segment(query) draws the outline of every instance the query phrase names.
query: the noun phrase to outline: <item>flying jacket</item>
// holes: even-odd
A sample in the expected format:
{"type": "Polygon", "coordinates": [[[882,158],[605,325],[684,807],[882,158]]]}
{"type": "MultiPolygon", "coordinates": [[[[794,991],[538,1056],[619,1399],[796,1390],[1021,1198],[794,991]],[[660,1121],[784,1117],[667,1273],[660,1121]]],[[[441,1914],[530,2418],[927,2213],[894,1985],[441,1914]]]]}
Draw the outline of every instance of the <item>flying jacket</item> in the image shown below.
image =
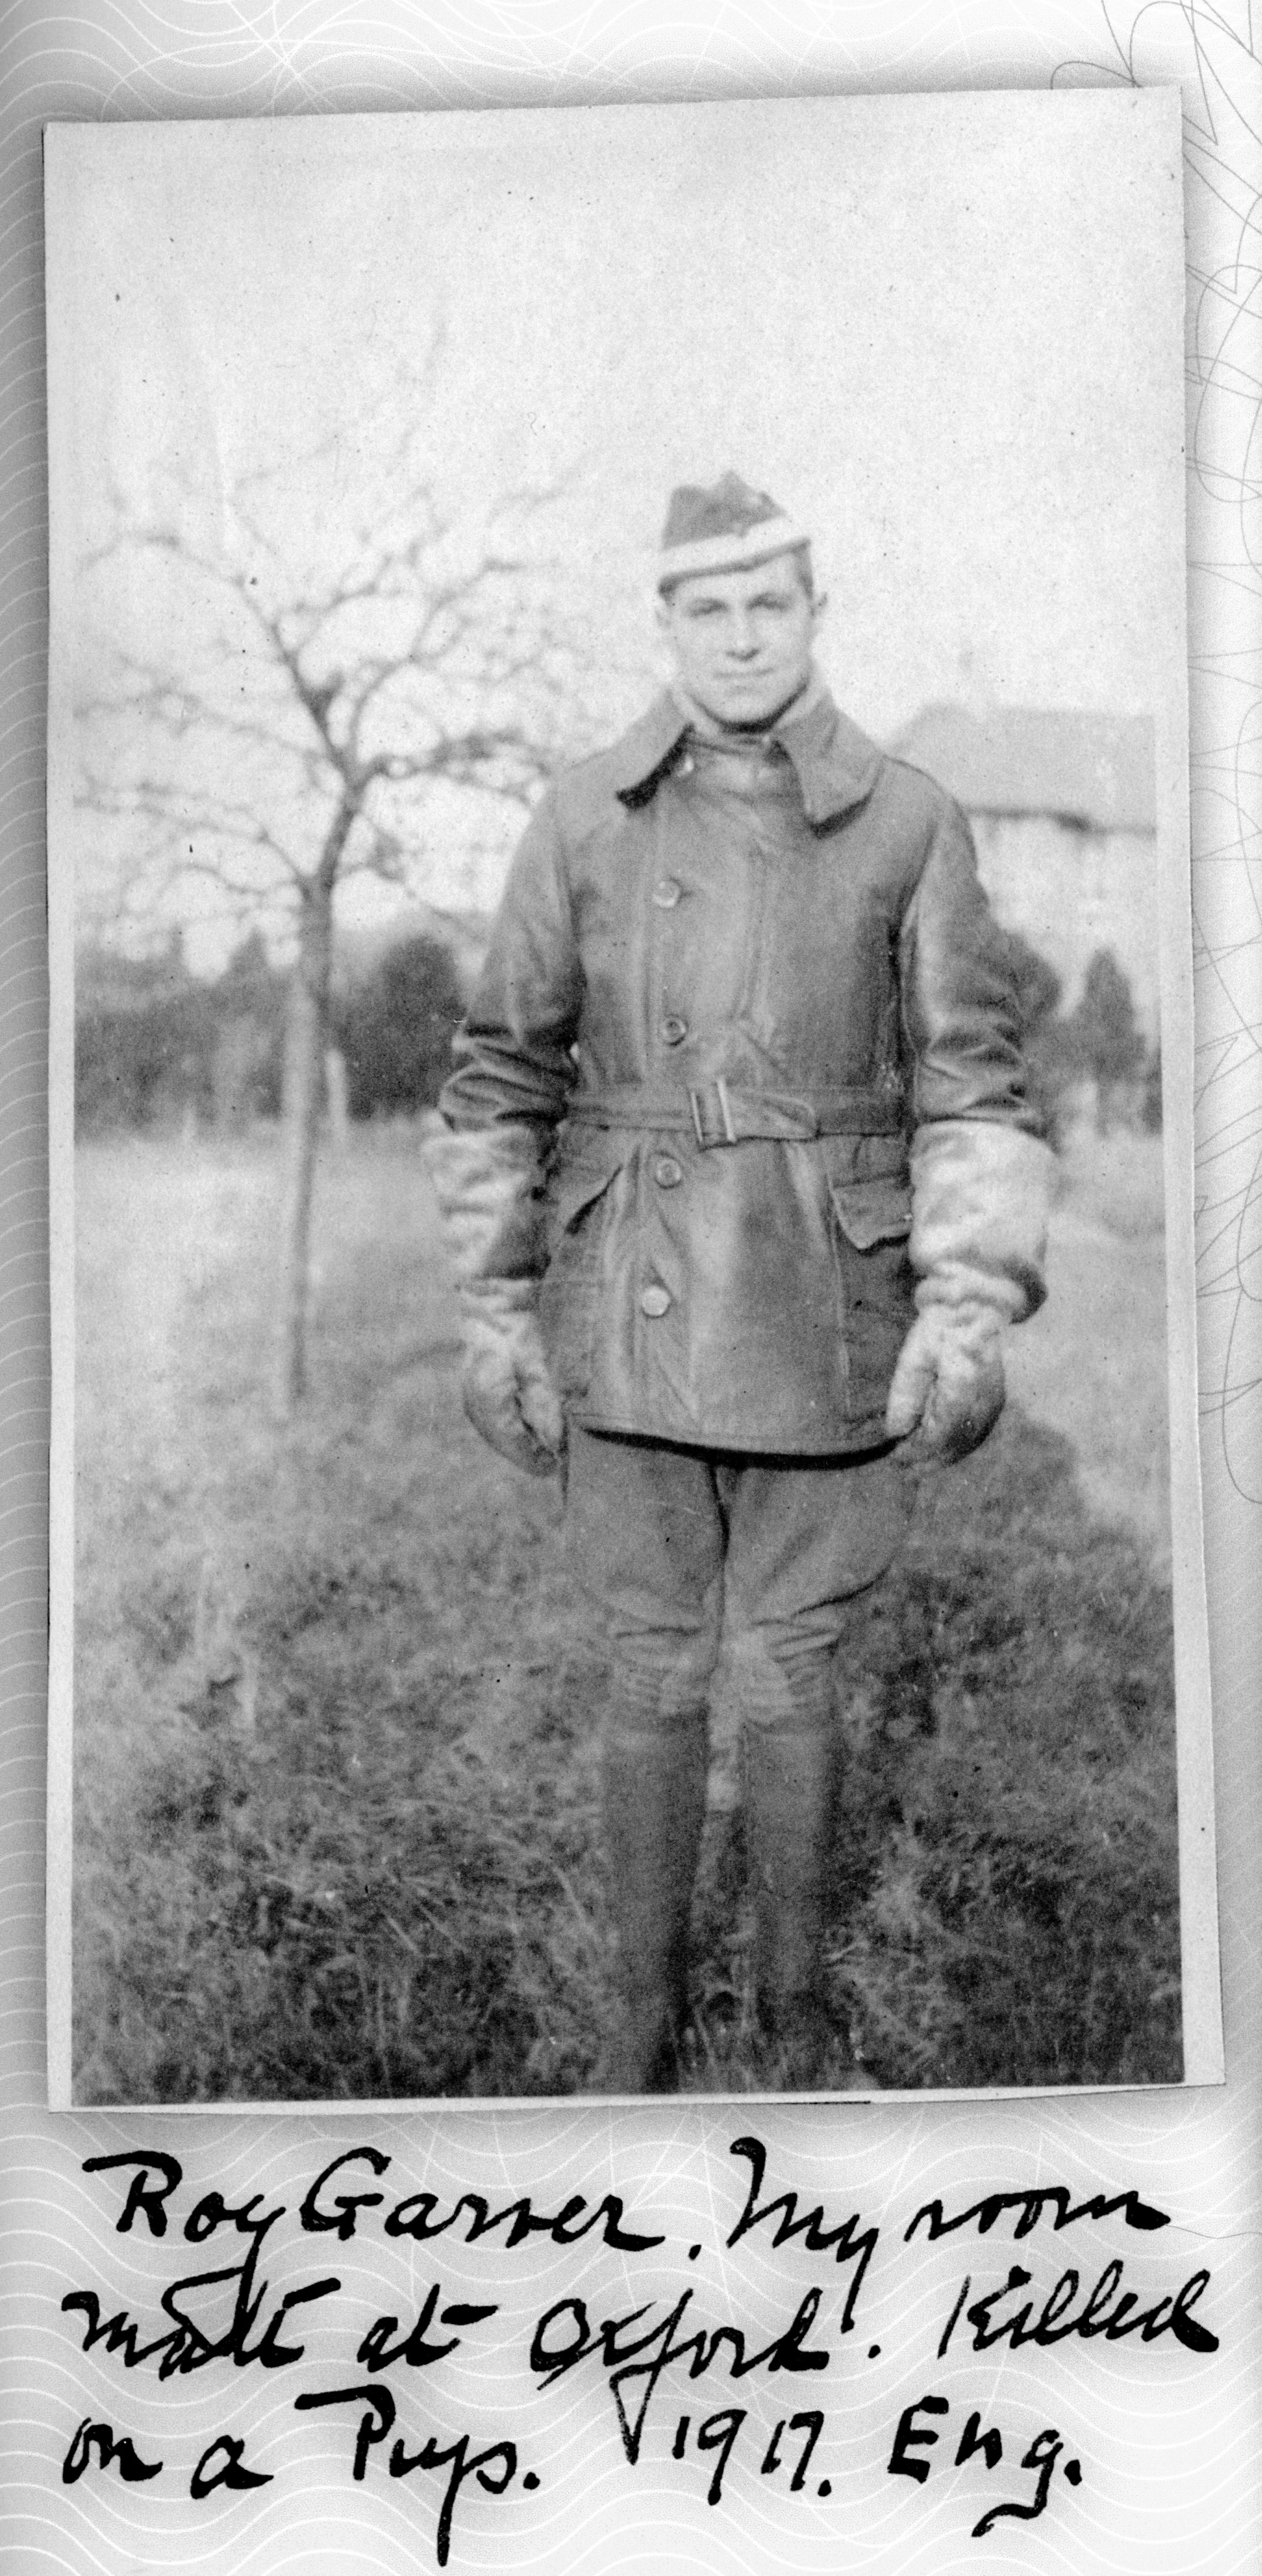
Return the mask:
{"type": "Polygon", "coordinates": [[[734,748],[699,735],[669,692],[615,745],[566,774],[545,796],[521,842],[440,1106],[451,1130],[480,1131],[526,1175],[510,1217],[470,1237],[480,1278],[540,1282],[538,1310],[550,1371],[572,1419],[592,1429],[765,1454],[829,1454],[873,1446],[919,1278],[934,1273],[948,1299],[986,1285],[1004,1314],[1018,1318],[1040,1303],[1045,1150],[1023,1090],[1011,983],[963,815],[931,778],[876,749],[815,682],[768,739],[734,748]]]}

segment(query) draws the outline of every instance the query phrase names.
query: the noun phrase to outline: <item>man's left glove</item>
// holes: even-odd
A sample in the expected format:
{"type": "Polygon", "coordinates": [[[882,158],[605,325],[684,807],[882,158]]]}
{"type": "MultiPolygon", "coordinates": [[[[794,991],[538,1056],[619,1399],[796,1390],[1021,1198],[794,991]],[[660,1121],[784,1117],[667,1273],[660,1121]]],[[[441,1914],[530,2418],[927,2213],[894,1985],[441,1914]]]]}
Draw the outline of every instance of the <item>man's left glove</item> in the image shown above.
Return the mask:
{"type": "Polygon", "coordinates": [[[1055,1160],[1045,1142],[1021,1128],[993,1120],[941,1120],[920,1127],[912,1145],[911,1263],[918,1275],[917,1316],[897,1359],[887,1405],[886,1430],[891,1439],[909,1440],[908,1455],[952,1463],[965,1457],[985,1439],[1004,1407],[1005,1385],[1001,1349],[1004,1328],[1036,1312],[1045,1294],[1043,1265],[1055,1160]]]}
{"type": "Polygon", "coordinates": [[[451,1131],[430,1138],[425,1157],[442,1212],[446,1244],[459,1291],[464,1359],[462,1394],[468,1419],[493,1448],[527,1473],[544,1476],[555,1471],[566,1444],[563,1410],[548,1373],[537,1317],[538,1283],[546,1264],[542,1214],[542,1178],[536,1133],[529,1125],[504,1123],[483,1129],[451,1131]]]}
{"type": "Polygon", "coordinates": [[[1006,1393],[1001,1347],[1005,1318],[994,1307],[976,1302],[954,1306],[931,1304],[917,1317],[900,1351],[887,1402],[885,1428],[891,1439],[915,1438],[910,1454],[955,1464],[983,1442],[1002,1411],[1006,1393]]]}

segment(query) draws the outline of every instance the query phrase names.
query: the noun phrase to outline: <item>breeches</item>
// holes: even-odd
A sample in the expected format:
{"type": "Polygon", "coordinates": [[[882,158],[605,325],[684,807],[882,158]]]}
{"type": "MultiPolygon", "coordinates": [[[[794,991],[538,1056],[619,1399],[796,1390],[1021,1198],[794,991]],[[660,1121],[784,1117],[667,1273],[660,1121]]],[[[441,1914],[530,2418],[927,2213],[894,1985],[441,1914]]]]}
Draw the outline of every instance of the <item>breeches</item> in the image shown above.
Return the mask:
{"type": "Polygon", "coordinates": [[[649,1711],[664,1717],[672,1704],[685,1709],[703,1695],[724,1644],[747,1718],[771,1724],[824,1692],[852,1600],[885,1572],[903,1541],[910,1504],[910,1480],[888,1451],[848,1460],[768,1459],[592,1433],[570,1427],[566,1498],[567,1546],[575,1577],[599,1609],[617,1681],[649,1711]]]}

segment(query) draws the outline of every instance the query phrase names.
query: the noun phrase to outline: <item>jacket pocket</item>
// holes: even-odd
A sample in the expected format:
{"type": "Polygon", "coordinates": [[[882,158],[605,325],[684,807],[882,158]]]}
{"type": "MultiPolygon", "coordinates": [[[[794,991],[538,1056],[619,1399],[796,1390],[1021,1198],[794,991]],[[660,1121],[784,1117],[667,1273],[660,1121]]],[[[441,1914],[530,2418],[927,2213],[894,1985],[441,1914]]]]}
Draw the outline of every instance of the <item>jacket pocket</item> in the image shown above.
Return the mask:
{"type": "Polygon", "coordinates": [[[910,1183],[896,1175],[859,1180],[829,1180],[830,1195],[841,1231],[851,1245],[863,1253],[880,1243],[893,1243],[905,1240],[910,1232],[912,1213],[910,1183]]]}
{"type": "Polygon", "coordinates": [[[582,1227],[586,1213],[604,1197],[625,1158],[625,1144],[603,1154],[591,1149],[560,1167],[549,1182],[546,1200],[548,1240],[553,1260],[566,1238],[582,1227]]]}
{"type": "Polygon", "coordinates": [[[840,1321],[848,1362],[848,1412],[855,1421],[882,1413],[898,1352],[914,1316],[914,1278],[906,1249],[912,1214],[909,1181],[901,1175],[829,1181],[841,1309],[840,1321]]]}
{"type": "Polygon", "coordinates": [[[586,1392],[591,1378],[598,1323],[602,1277],[602,1252],[612,1187],[626,1159],[626,1140],[603,1139],[561,1165],[551,1178],[547,1197],[548,1267],[542,1282],[539,1305],[540,1327],[553,1379],[561,1396],[580,1396],[586,1392]]]}

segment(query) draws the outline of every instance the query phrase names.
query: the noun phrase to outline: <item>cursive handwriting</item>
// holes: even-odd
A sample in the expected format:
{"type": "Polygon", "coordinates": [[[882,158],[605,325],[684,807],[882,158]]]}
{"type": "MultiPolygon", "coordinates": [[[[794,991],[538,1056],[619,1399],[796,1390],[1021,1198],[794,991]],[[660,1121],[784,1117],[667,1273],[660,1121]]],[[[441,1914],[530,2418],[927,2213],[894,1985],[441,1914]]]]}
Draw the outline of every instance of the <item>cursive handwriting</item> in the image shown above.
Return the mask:
{"type": "MultiPolygon", "coordinates": [[[[148,2258],[159,2312],[146,2323],[94,2285],[67,2289],[61,2311],[81,2321],[81,2348],[130,2372],[150,2365],[157,2384],[196,2374],[304,2371],[291,2408],[343,2426],[351,2482],[382,2479],[433,2500],[435,2560],[444,2568],[474,2506],[510,2516],[543,2484],[547,2463],[522,2465],[529,2425],[549,2400],[589,2386],[605,2391],[624,2466],[635,2472],[651,2449],[659,2471],[701,2478],[708,2507],[720,2507],[752,2475],[822,2509],[834,2494],[839,2463],[852,2505],[861,2464],[898,2481],[903,2507],[927,2486],[955,2409],[954,2467],[1007,2490],[1018,2462],[1027,2484],[986,2504],[970,2533],[981,2543],[999,2526],[1036,2520],[1083,2483],[1074,2437],[1053,2424],[1017,2429],[993,2374],[1009,2354],[1060,2351],[1057,2404],[1066,2422],[1066,2364],[1086,2344],[1170,2345],[1205,2361],[1221,2340],[1198,2311],[1212,2288],[1207,2267],[1165,2287],[1135,2253],[1109,2253],[1088,2287],[1074,2268],[1042,2284],[1018,2262],[988,2284],[967,2273],[944,2300],[936,2356],[958,2374],[970,2355],[987,2355],[986,2406],[961,2389],[887,2388],[884,2447],[874,2447],[870,2370],[893,2326],[922,2305],[920,2276],[939,2242],[971,2228],[983,2240],[1011,2220],[1011,2241],[1112,2224],[1149,2243],[1173,2222],[1133,2186],[1077,2198],[1065,2185],[996,2189],[956,2210],[926,2199],[900,2230],[845,2202],[831,2211],[770,2171],[766,2144],[749,2132],[728,2142],[742,2205],[715,2218],[711,2250],[728,2298],[739,2296],[741,2247],[776,2265],[791,2291],[756,2327],[730,2311],[716,2315],[694,2273],[705,2244],[672,2245],[669,2226],[648,2224],[613,2190],[538,2208],[529,2192],[494,2200],[474,2190],[389,2192],[392,2156],[368,2142],[351,2145],[320,2167],[293,2200],[194,2188],[177,2156],[145,2144],[85,2160],[83,2172],[112,2182],[115,2232],[168,2250],[148,2258]],[[372,2232],[402,2263],[404,2296],[374,2315],[354,2312],[340,2273],[319,2270],[280,2289],[275,2259],[319,2238],[344,2246],[372,2232]],[[516,2405],[511,2438],[473,2398],[465,2424],[452,2424],[447,2366],[482,2367],[493,2402],[513,2359],[533,2380],[535,2417],[516,2405]],[[622,2291],[566,2276],[601,2250],[615,2257],[622,2291]],[[415,2282],[416,2247],[443,2239],[446,2276],[415,2282]],[[406,2391],[435,2392],[437,2422],[407,2428],[406,2391]],[[691,2390],[742,2397],[693,2415],[691,2390]],[[649,2263],[643,2297],[626,2287],[629,2266],[649,2263]],[[176,2246],[199,2249],[186,2270],[170,2260],[176,2246]],[[830,2401],[791,2408],[797,2392],[830,2401]]],[[[200,2509],[271,2486],[279,2471],[246,2451],[262,2445],[259,2427],[197,2426],[199,2449],[182,2461],[92,2412],[70,2431],[61,2468],[65,2484],[107,2475],[142,2490],[178,2475],[200,2509]]]]}
{"type": "Polygon", "coordinates": [[[649,2404],[663,2375],[673,2366],[687,2361],[689,2379],[705,2376],[721,2354],[731,2377],[738,2380],[755,2371],[817,2372],[828,2369],[831,2356],[825,2348],[809,2346],[805,2339],[814,2326],[823,2293],[815,2287],[801,2299],[792,2321],[758,2350],[750,2352],[745,2330],[731,2325],[699,2326],[685,2334],[679,2334],[694,2293],[685,2289],[667,2316],[636,2335],[631,2331],[649,2311],[645,2306],[592,2328],[583,2299],[570,2296],[559,2301],[540,2318],[531,2344],[530,2365],[546,2389],[592,2355],[597,2353],[614,2397],[625,2455],[635,2465],[649,2404]],[[627,2392],[642,2381],[634,2407],[627,2402],[627,2392]]]}
{"type": "Polygon", "coordinates": [[[1022,2239],[1038,2226],[1047,2208],[1053,2211],[1052,2225],[1056,2232],[1087,2219],[1095,2223],[1119,2214],[1127,2226],[1146,2232],[1162,2229],[1170,2223],[1168,2214],[1142,2201],[1133,2188],[1106,2198],[1102,2193],[1073,2207],[1067,2187],[1058,2185],[989,2194],[950,2218],[944,2217],[942,2201],[937,2198],[918,2209],[905,2231],[905,2241],[911,2242],[926,2219],[930,2242],[976,2221],[979,2235],[989,2233],[1008,2210],[1019,2211],[1013,2238],[1022,2239]]]}

